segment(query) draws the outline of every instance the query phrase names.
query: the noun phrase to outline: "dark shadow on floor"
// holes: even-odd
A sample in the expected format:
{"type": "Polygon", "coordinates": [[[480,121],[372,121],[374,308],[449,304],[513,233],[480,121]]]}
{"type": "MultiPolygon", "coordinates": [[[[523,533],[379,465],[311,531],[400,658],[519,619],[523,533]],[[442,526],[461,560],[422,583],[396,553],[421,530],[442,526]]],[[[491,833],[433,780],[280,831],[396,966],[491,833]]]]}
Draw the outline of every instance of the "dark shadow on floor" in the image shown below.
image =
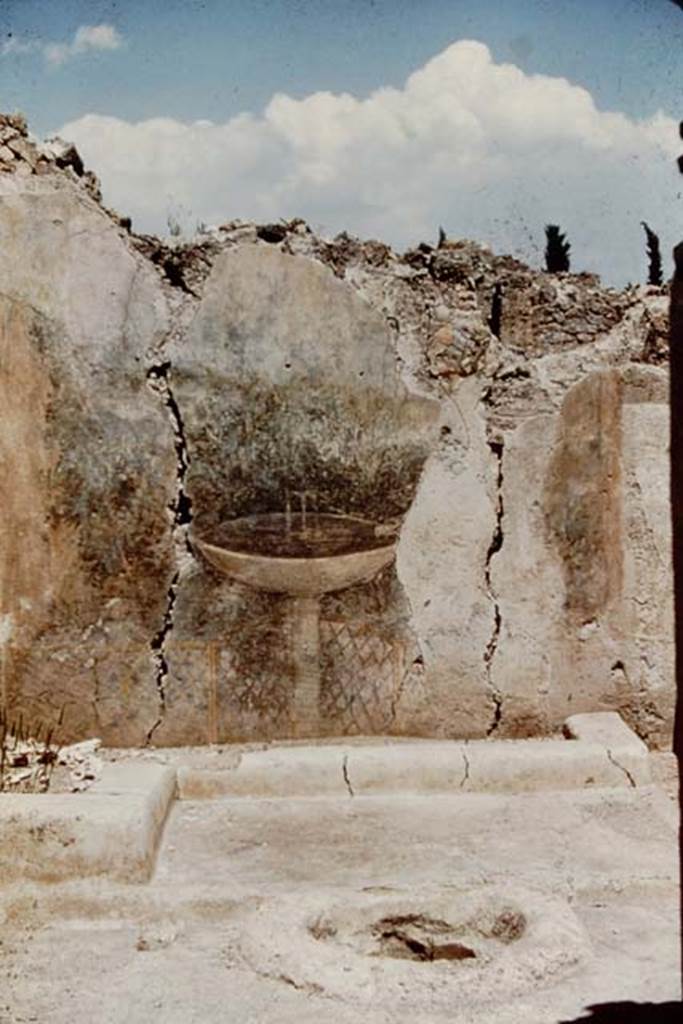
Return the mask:
{"type": "Polygon", "coordinates": [[[683,1003],[679,1002],[651,1003],[640,1003],[624,1001],[592,1005],[587,1007],[582,1016],[568,1020],[559,1021],[558,1024],[683,1024],[683,1003]]]}

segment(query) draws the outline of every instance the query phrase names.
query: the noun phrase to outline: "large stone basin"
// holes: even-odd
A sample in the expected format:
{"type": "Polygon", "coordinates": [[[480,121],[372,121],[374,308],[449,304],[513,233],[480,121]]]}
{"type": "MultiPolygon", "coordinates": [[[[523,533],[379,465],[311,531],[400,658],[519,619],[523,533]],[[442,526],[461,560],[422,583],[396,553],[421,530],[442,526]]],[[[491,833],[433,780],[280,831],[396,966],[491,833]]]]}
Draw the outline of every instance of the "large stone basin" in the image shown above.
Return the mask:
{"type": "Polygon", "coordinates": [[[396,536],[383,534],[383,527],[356,517],[313,513],[270,513],[250,516],[225,523],[205,537],[192,539],[211,566],[232,579],[260,590],[303,597],[314,597],[371,579],[395,558],[396,536]]]}

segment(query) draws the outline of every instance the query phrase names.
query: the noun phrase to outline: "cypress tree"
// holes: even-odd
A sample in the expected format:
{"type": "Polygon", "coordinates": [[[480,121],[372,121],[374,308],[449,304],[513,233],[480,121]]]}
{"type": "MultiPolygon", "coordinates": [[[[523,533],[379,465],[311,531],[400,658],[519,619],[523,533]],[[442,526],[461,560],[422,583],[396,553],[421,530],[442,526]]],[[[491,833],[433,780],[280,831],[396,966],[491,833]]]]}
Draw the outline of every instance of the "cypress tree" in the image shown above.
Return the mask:
{"type": "Polygon", "coordinates": [[[648,284],[653,285],[662,285],[663,281],[662,266],[659,238],[655,232],[650,228],[646,222],[642,221],[641,223],[645,231],[647,240],[647,250],[649,267],[648,272],[648,284]]]}
{"type": "Polygon", "coordinates": [[[569,252],[571,247],[565,236],[560,230],[559,226],[550,224],[545,226],[546,244],[545,254],[546,268],[548,273],[568,272],[570,268],[569,252]]]}

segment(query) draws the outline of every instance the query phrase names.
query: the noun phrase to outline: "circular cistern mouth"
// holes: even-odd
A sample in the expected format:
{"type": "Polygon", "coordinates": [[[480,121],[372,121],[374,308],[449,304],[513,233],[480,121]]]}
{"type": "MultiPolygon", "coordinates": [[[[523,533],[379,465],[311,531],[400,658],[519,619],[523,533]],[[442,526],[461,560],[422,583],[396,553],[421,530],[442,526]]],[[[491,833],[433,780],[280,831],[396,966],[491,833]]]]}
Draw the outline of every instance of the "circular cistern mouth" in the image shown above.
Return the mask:
{"type": "Polygon", "coordinates": [[[483,942],[489,939],[497,939],[504,942],[518,941],[526,929],[526,918],[519,909],[507,908],[500,911],[493,920],[479,922],[469,929],[461,925],[453,925],[446,920],[419,913],[414,913],[384,917],[370,926],[369,933],[375,945],[374,955],[400,959],[408,959],[422,963],[428,963],[441,960],[458,961],[476,958],[483,942]]]}
{"type": "Polygon", "coordinates": [[[356,914],[324,914],[309,924],[308,930],[317,941],[338,943],[364,956],[404,960],[425,964],[441,961],[454,962],[477,959],[488,963],[498,947],[519,941],[527,931],[527,918],[518,904],[498,899],[476,906],[442,901],[441,908],[448,916],[435,916],[437,906],[433,900],[421,902],[418,898],[413,908],[389,900],[372,914],[360,907],[356,914]]]}
{"type": "Polygon", "coordinates": [[[245,957],[292,979],[297,986],[323,992],[348,1002],[371,1004],[381,998],[383,1005],[416,1006],[451,1010],[454,996],[474,1002],[492,1000],[492,982],[503,999],[551,984],[576,967],[591,951],[585,930],[565,900],[537,892],[477,885],[462,888],[445,885],[407,891],[386,889],[353,891],[327,899],[322,895],[267,901],[245,921],[242,946],[245,957]],[[286,935],[276,924],[287,919],[286,935]]]}

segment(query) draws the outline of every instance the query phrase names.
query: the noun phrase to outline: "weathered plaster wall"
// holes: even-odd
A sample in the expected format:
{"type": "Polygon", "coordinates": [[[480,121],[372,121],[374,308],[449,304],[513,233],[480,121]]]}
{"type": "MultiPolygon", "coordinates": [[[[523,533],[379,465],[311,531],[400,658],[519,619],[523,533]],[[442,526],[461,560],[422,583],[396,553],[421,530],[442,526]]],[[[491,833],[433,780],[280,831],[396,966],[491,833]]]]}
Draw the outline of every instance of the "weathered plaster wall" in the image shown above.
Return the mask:
{"type": "Polygon", "coordinates": [[[260,227],[236,223],[211,230],[190,244],[171,246],[129,232],[129,223],[101,207],[97,182],[65,145],[34,146],[18,119],[0,122],[0,484],[5,515],[0,533],[0,633],[3,699],[15,712],[50,721],[64,709],[65,736],[99,733],[109,743],[187,743],[293,735],[291,629],[285,600],[218,577],[192,547],[192,537],[237,516],[281,510],[288,494],[321,512],[341,510],[401,528],[396,563],[367,583],[323,597],[321,605],[321,732],[391,732],[441,736],[518,735],[552,731],[570,712],[617,707],[653,745],[669,742],[673,707],[673,643],[668,509],[666,289],[607,290],[589,275],[545,275],[469,242],[422,247],[399,256],[379,242],[318,239],[303,222],[260,227]]]}
{"type": "Polygon", "coordinates": [[[668,413],[666,383],[660,370],[629,365],[624,368],[594,371],[569,389],[558,414],[528,418],[507,440],[503,462],[504,544],[493,562],[492,579],[499,600],[502,624],[492,672],[502,698],[501,732],[545,731],[573,711],[619,708],[644,736],[657,743],[665,738],[673,716],[672,605],[668,479],[668,413]]]}
{"type": "Polygon", "coordinates": [[[174,499],[176,470],[172,435],[163,408],[145,384],[145,352],[161,342],[168,328],[165,300],[154,269],[132,250],[123,233],[84,190],[60,175],[2,175],[0,262],[0,388],[1,394],[0,479],[3,513],[0,529],[0,620],[2,624],[2,686],[5,705],[28,720],[54,721],[63,713],[65,735],[102,734],[113,742],[143,743],[158,716],[156,673],[151,640],[163,621],[167,581],[174,571],[169,506],[174,499]]]}
{"type": "MultiPolygon", "coordinates": [[[[171,364],[168,379],[182,422],[189,464],[183,485],[191,511],[190,548],[193,534],[212,543],[224,523],[243,517],[289,510],[360,517],[388,527],[402,519],[411,504],[432,439],[438,404],[409,392],[399,377],[391,336],[384,319],[321,264],[268,247],[251,247],[217,256],[190,328],[164,351],[171,364]]],[[[164,719],[155,737],[158,742],[181,743],[190,732],[201,739],[234,735],[260,739],[297,733],[292,697],[294,669],[290,647],[295,623],[289,620],[287,595],[268,594],[221,576],[199,557],[190,559],[178,580],[172,630],[165,649],[168,666],[164,719]]],[[[393,726],[398,697],[412,689],[415,639],[404,597],[393,566],[368,583],[325,595],[321,604],[321,658],[324,664],[320,732],[386,731],[393,726]]]]}

